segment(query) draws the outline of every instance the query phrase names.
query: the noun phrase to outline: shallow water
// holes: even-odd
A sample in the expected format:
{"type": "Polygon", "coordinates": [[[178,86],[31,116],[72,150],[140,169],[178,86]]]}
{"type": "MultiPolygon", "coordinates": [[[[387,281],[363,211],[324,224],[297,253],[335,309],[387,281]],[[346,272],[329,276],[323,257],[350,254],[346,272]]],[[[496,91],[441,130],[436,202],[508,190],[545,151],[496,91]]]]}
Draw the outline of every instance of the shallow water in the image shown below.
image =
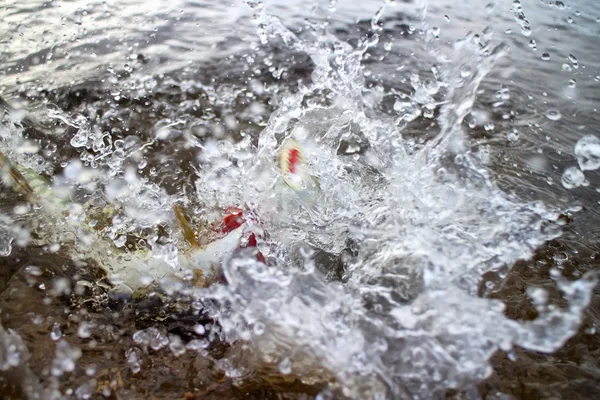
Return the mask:
{"type": "Polygon", "coordinates": [[[449,1],[381,2],[251,1],[229,4],[211,1],[172,1],[158,6],[129,0],[120,2],[6,2],[1,12],[0,95],[9,105],[0,131],[2,152],[13,162],[53,178],[50,190],[34,205],[3,176],[1,232],[2,269],[0,356],[4,398],[240,398],[593,398],[599,394],[599,297],[594,274],[599,265],[597,141],[598,117],[600,6],[591,2],[495,1],[457,5],[449,1]],[[222,269],[225,283],[201,288],[184,262],[187,246],[171,209],[179,203],[200,234],[230,206],[242,207],[266,265],[249,249],[226,254],[222,269]],[[284,184],[275,157],[286,136],[300,141],[311,176],[298,193],[284,184]],[[136,263],[141,254],[149,254],[153,263],[136,263]]]}

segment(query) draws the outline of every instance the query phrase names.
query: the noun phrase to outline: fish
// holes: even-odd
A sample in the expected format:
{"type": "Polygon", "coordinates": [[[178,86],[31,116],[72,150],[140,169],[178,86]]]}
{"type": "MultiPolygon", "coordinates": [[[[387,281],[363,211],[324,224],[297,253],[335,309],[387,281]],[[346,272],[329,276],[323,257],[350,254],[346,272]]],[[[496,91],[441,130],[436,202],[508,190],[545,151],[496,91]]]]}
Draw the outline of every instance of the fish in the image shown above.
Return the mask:
{"type": "MultiPolygon", "coordinates": [[[[222,219],[199,233],[194,230],[185,216],[183,208],[178,205],[173,205],[173,215],[181,230],[182,235],[189,246],[188,250],[177,249],[176,265],[156,256],[151,250],[141,249],[125,252],[115,246],[113,242],[102,236],[81,219],[68,219],[69,208],[73,203],[71,199],[58,196],[47,178],[33,170],[17,163],[11,162],[5,154],[0,152],[0,169],[6,172],[5,176],[12,180],[13,187],[27,196],[30,202],[39,205],[39,212],[43,212],[46,219],[58,222],[49,225],[59,237],[68,232],[73,233],[78,237],[82,232],[93,237],[93,244],[84,249],[76,248],[70,254],[75,258],[93,258],[105,270],[116,291],[122,294],[131,293],[151,284],[145,278],[150,277],[154,281],[159,281],[165,278],[183,279],[186,271],[193,271],[195,285],[206,287],[216,282],[225,283],[221,267],[228,257],[241,249],[257,247],[257,236],[249,226],[247,215],[241,208],[230,207],[223,210],[222,219]],[[203,246],[199,239],[200,235],[207,240],[203,246]]],[[[258,261],[265,263],[265,257],[258,250],[255,255],[258,261]]]]}

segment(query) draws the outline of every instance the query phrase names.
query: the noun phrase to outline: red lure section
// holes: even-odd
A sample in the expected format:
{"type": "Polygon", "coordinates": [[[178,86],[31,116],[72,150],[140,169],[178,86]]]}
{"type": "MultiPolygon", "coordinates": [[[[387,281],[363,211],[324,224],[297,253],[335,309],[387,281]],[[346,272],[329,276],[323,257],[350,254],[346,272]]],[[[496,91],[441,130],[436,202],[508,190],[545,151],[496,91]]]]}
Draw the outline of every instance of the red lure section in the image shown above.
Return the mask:
{"type": "Polygon", "coordinates": [[[234,207],[230,207],[225,210],[226,215],[221,223],[220,230],[223,233],[227,234],[240,227],[245,221],[242,210],[238,208],[234,207]]]}
{"type": "Polygon", "coordinates": [[[294,148],[289,151],[289,172],[293,174],[294,173],[299,160],[299,150],[294,148]]]}
{"type": "MultiPolygon", "coordinates": [[[[242,210],[236,207],[230,207],[225,210],[226,214],[220,225],[220,233],[227,234],[238,228],[246,222],[242,210]]],[[[255,234],[250,231],[248,236],[245,231],[239,248],[257,247],[257,240],[255,234]]],[[[266,259],[262,253],[258,250],[257,256],[257,260],[263,263],[266,263],[266,259]]]]}

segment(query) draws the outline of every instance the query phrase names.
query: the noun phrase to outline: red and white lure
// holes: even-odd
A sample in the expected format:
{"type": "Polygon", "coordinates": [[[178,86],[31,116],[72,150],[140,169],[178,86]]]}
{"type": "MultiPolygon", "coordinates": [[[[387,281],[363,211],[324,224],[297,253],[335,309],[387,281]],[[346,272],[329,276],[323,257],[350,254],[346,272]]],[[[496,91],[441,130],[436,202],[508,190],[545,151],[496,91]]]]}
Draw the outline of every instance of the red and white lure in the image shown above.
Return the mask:
{"type": "Polygon", "coordinates": [[[302,191],[313,185],[313,182],[310,176],[305,158],[299,143],[295,140],[291,138],[287,138],[282,145],[279,154],[279,163],[285,183],[295,191],[302,191]]]}

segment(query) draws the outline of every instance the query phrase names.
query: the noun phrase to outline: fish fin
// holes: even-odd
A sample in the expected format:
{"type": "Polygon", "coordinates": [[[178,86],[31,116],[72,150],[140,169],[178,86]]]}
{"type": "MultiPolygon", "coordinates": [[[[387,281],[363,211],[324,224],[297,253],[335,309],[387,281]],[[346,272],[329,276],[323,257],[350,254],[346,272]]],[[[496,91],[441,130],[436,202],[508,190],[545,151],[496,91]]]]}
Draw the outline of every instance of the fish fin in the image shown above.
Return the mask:
{"type": "Polygon", "coordinates": [[[190,245],[195,248],[200,247],[200,244],[198,240],[195,231],[191,227],[182,210],[178,205],[174,205],[173,208],[178,221],[183,231],[183,235],[190,245]]]}
{"type": "Polygon", "coordinates": [[[200,269],[194,269],[193,286],[201,288],[205,288],[209,286],[209,282],[207,278],[204,275],[203,271],[200,269]]]}
{"type": "Polygon", "coordinates": [[[25,178],[10,162],[7,157],[0,153],[0,166],[6,166],[10,175],[16,184],[20,187],[29,195],[35,195],[33,190],[25,178]]]}

